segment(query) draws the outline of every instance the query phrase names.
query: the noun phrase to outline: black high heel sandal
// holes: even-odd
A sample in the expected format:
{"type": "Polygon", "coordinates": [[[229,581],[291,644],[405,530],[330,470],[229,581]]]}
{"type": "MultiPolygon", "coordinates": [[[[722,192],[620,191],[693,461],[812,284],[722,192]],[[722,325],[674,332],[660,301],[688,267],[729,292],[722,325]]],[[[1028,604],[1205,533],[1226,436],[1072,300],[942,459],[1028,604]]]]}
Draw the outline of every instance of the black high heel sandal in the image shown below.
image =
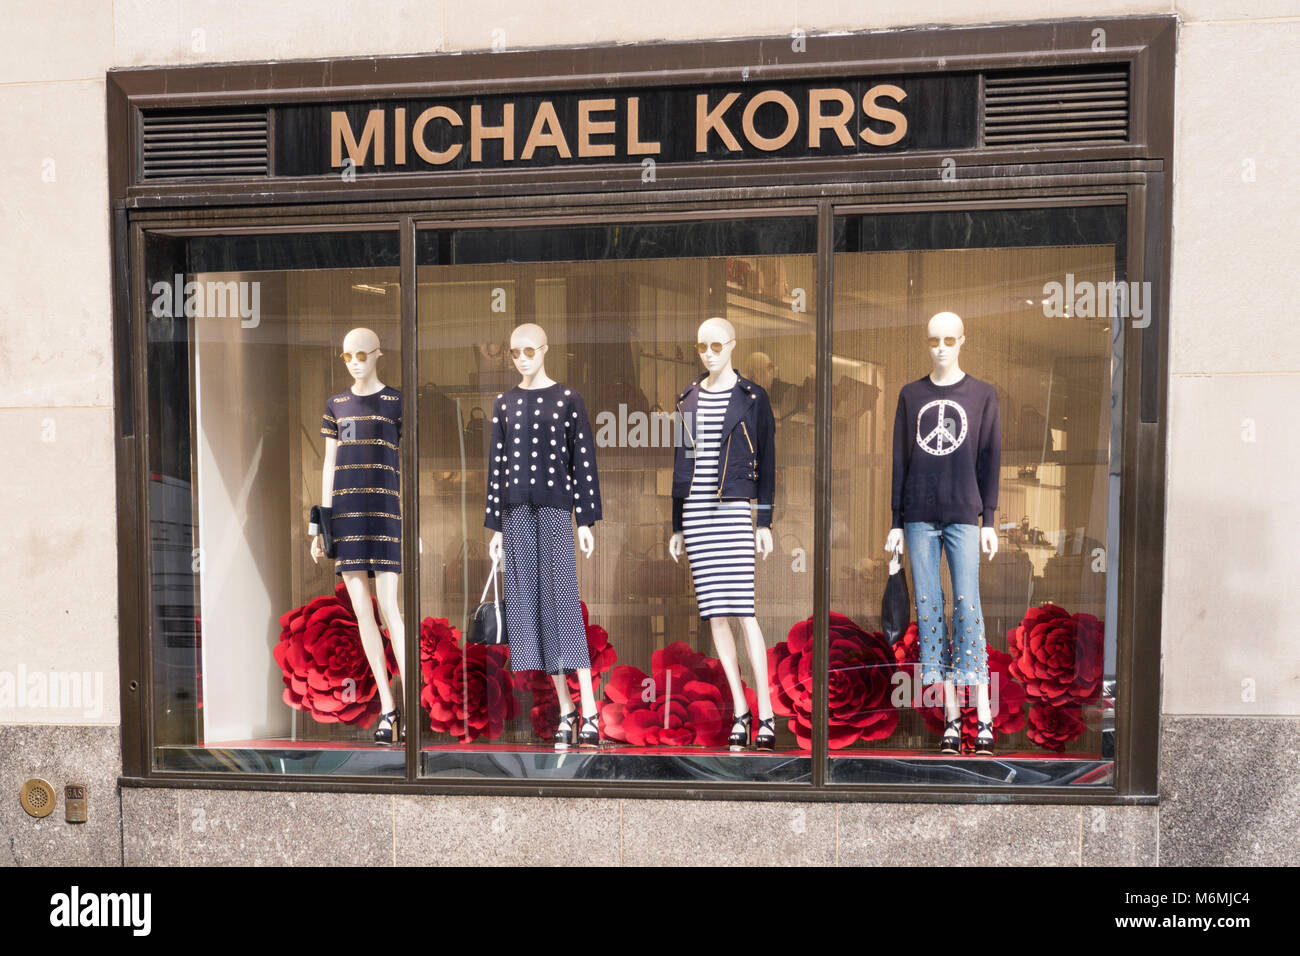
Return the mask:
{"type": "Polygon", "coordinates": [[[946,722],[941,742],[940,752],[944,754],[959,754],[961,745],[961,732],[962,718],[960,714],[957,718],[946,722]]]}
{"type": "Polygon", "coordinates": [[[773,751],[776,737],[774,729],[774,716],[766,719],[760,719],[754,739],[756,749],[766,751],[773,751]]]}
{"type": "Polygon", "coordinates": [[[581,728],[578,735],[579,747],[588,749],[598,748],[600,739],[599,724],[599,714],[588,717],[584,716],[581,723],[581,728]]]}
{"type": "Polygon", "coordinates": [[[752,724],[752,713],[747,711],[746,714],[734,716],[733,727],[728,739],[729,748],[733,751],[740,751],[749,747],[752,724]]]}
{"type": "Polygon", "coordinates": [[[988,722],[977,721],[977,733],[974,754],[979,755],[992,755],[995,738],[992,723],[988,722]]]}
{"type": "Polygon", "coordinates": [[[575,720],[578,715],[578,711],[576,707],[566,714],[562,714],[556,731],[553,737],[554,745],[556,750],[567,750],[574,741],[576,728],[575,720]]]}
{"type": "Polygon", "coordinates": [[[374,733],[374,739],[377,743],[392,744],[396,741],[405,741],[405,732],[401,721],[400,712],[395,708],[393,711],[381,714],[378,725],[374,733]]]}

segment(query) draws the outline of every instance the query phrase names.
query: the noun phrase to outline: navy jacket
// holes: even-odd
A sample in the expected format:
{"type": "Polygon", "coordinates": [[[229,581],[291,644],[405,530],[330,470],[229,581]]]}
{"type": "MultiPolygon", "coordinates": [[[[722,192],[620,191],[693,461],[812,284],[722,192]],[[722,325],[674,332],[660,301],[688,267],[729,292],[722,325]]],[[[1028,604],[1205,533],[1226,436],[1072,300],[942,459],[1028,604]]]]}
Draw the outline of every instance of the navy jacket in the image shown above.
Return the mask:
{"type": "MultiPolygon", "coordinates": [[[[775,482],[774,417],[766,390],[738,374],[722,425],[719,468],[720,484],[718,495],[720,499],[757,499],[757,526],[771,527],[775,482]]],[[[680,394],[676,408],[683,421],[683,439],[676,445],[672,487],[674,532],[682,530],[683,505],[691,486],[695,465],[693,431],[699,396],[699,385],[707,375],[702,373],[680,394]]]]}

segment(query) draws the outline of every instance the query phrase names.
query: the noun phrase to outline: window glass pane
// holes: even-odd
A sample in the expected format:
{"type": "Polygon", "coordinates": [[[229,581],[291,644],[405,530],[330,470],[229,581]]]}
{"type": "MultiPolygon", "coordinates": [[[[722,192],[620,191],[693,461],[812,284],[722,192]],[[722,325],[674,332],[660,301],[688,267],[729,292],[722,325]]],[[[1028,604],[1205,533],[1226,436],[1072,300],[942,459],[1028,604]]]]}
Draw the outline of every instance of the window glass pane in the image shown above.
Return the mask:
{"type": "Polygon", "coordinates": [[[806,746],[775,716],[773,750],[729,749],[734,711],[762,713],[778,703],[767,687],[770,650],[812,612],[815,220],[801,217],[661,223],[611,223],[425,231],[418,238],[422,734],[421,773],[434,776],[801,781],[811,778],[806,746]],[[493,529],[503,530],[504,572],[497,576],[509,643],[492,647],[467,641],[476,605],[497,596],[489,583],[493,529]],[[557,751],[554,741],[564,695],[581,711],[583,670],[590,669],[601,746],[557,751]],[[697,345],[703,339],[720,375],[702,413],[695,380],[706,373],[697,345]],[[674,496],[681,498],[686,551],[673,560],[674,496]],[[599,506],[592,556],[583,555],[580,529],[599,506]],[[756,527],[770,524],[773,551],[754,560],[756,527]],[[546,375],[515,390],[538,362],[546,375]]]}
{"type": "Polygon", "coordinates": [[[1121,206],[844,216],[836,221],[831,548],[830,739],[833,781],[926,784],[1105,784],[1112,780],[1115,572],[1112,543],[1117,535],[1119,372],[1124,311],[1141,305],[1114,297],[1115,282],[1122,282],[1124,215],[1121,206]],[[963,717],[961,755],[941,754],[945,709],[945,680],[963,717]],[[979,756],[980,684],[985,687],[994,737],[991,756],[979,756]],[[886,542],[895,527],[904,544],[901,577],[891,578],[886,542]],[[904,580],[908,595],[886,610],[883,599],[904,580]],[[885,637],[886,615],[903,630],[885,637]]]}
{"type": "Polygon", "coordinates": [[[396,573],[358,578],[367,595],[380,591],[381,621],[369,601],[359,618],[330,560],[312,561],[308,512],[322,502],[328,430],[333,437],[336,469],[331,469],[334,537],[354,555],[376,547],[372,539],[386,534],[381,561],[400,556],[398,444],[401,377],[398,239],[394,232],[349,232],[306,235],[173,237],[147,234],[145,257],[150,436],[148,502],[151,529],[154,761],[156,769],[403,775],[404,753],[373,740],[382,695],[363,646],[362,632],[372,629],[375,643],[402,649],[396,573]],[[371,351],[375,375],[355,379],[339,353],[346,349],[371,351]],[[339,514],[353,498],[365,502],[353,511],[381,511],[397,519],[346,518],[339,514]],[[371,329],[373,343],[354,341],[345,338],[351,329],[371,329]],[[356,385],[373,393],[334,403],[356,385]],[[381,473],[363,462],[393,464],[394,471],[381,473]]]}

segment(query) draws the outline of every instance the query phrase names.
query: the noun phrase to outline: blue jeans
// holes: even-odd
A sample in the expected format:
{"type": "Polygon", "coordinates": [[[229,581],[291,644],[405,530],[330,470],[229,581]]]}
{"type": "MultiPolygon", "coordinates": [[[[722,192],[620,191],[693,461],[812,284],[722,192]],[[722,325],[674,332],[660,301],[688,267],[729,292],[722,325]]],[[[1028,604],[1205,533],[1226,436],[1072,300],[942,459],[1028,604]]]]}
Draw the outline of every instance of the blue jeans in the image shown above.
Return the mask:
{"type": "Polygon", "coordinates": [[[920,643],[922,686],[949,680],[958,685],[982,685],[988,683],[987,650],[979,593],[980,528],[974,525],[927,522],[909,522],[904,525],[905,544],[910,561],[920,643]],[[945,596],[941,588],[940,561],[945,551],[955,594],[952,635],[945,623],[945,596]]]}

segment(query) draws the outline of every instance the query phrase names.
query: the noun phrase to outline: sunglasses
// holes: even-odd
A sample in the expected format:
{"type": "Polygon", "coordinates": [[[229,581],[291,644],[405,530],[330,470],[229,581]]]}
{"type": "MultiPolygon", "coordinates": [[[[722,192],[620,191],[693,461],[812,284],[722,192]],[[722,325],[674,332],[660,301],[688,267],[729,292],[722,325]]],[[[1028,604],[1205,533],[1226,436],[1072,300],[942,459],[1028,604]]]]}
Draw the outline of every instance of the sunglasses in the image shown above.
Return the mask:
{"type": "Polygon", "coordinates": [[[370,355],[375,355],[379,354],[379,349],[369,350],[359,350],[352,352],[345,351],[339,354],[346,363],[351,363],[354,357],[357,362],[365,362],[370,355]]]}
{"type": "Polygon", "coordinates": [[[543,350],[545,346],[537,348],[532,347],[516,348],[510,348],[510,354],[513,359],[519,359],[522,353],[524,357],[531,359],[539,352],[543,350]]]}
{"type": "Polygon", "coordinates": [[[700,342],[696,345],[698,353],[703,356],[710,349],[716,354],[720,354],[725,345],[729,344],[736,340],[729,340],[726,342],[713,342],[709,344],[700,342]]]}
{"type": "Polygon", "coordinates": [[[941,343],[948,347],[955,347],[957,343],[957,337],[953,336],[948,336],[941,339],[938,337],[929,337],[928,342],[929,348],[935,348],[939,347],[941,343]]]}

